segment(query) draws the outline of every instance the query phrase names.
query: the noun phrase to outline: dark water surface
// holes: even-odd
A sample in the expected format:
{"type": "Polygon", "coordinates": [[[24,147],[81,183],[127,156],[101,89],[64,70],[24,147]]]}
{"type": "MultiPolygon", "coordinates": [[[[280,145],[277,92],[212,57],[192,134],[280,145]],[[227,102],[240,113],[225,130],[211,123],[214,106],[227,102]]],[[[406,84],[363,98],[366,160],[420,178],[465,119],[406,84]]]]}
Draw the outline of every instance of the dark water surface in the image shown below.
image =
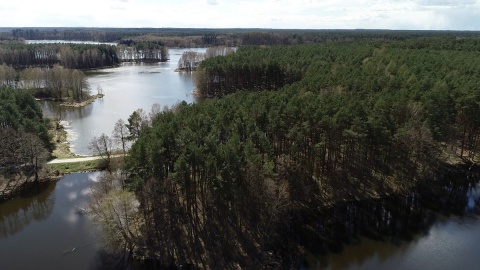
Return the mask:
{"type": "Polygon", "coordinates": [[[411,194],[373,201],[349,203],[336,208],[326,215],[327,222],[319,221],[318,231],[324,236],[333,235],[333,244],[321,252],[310,252],[306,257],[305,269],[473,269],[480,269],[480,183],[467,181],[461,176],[454,181],[443,183],[443,186],[435,187],[434,182],[416,190],[411,194]]]}
{"type": "Polygon", "coordinates": [[[323,257],[317,257],[311,258],[311,263],[306,269],[470,269],[474,270],[480,268],[480,222],[478,217],[462,217],[439,221],[430,228],[429,231],[419,235],[410,241],[402,241],[398,243],[394,243],[387,241],[378,241],[365,237],[360,238],[358,243],[345,246],[340,253],[332,253],[323,257]]]}
{"type": "Polygon", "coordinates": [[[87,203],[91,185],[99,173],[82,173],[65,176],[59,182],[51,182],[42,188],[42,192],[38,195],[27,197],[19,197],[1,204],[0,205],[0,269],[93,269],[98,263],[95,259],[97,251],[95,239],[95,227],[91,225],[87,217],[77,212],[76,207],[84,207],[87,203]]]}

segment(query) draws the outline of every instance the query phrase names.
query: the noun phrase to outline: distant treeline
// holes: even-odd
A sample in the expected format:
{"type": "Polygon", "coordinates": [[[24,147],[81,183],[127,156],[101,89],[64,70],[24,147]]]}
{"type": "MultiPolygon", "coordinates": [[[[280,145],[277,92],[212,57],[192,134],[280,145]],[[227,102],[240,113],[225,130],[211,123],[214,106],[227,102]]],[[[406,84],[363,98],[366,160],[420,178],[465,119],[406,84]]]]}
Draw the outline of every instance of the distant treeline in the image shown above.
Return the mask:
{"type": "Polygon", "coordinates": [[[122,43],[117,46],[104,44],[28,44],[12,41],[0,43],[0,64],[6,64],[18,68],[22,68],[34,66],[46,67],[59,64],[66,68],[85,70],[99,68],[114,66],[118,65],[121,61],[166,61],[169,59],[168,50],[163,44],[156,42],[130,42],[126,45],[122,43]]]}
{"type": "Polygon", "coordinates": [[[480,32],[469,32],[429,31],[401,31],[379,30],[292,30],[258,29],[196,29],[188,29],[169,32],[164,32],[158,29],[154,29],[149,32],[133,36],[127,36],[121,39],[145,40],[162,42],[166,47],[176,47],[187,48],[221,46],[232,47],[237,47],[249,45],[265,45],[269,46],[284,45],[291,45],[332,42],[345,41],[374,40],[388,41],[412,39],[422,37],[468,37],[477,36],[480,32]]]}
{"type": "Polygon", "coordinates": [[[118,42],[131,39],[140,40],[147,38],[162,42],[166,47],[197,47],[220,46],[236,47],[244,45],[289,45],[324,42],[355,40],[402,40],[413,38],[431,36],[454,36],[469,37],[478,35],[478,32],[464,31],[411,31],[403,30],[399,31],[383,30],[321,30],[279,29],[231,29],[179,28],[17,28],[3,33],[0,37],[4,39],[51,40],[73,40],[107,42],[118,42]]]}
{"type": "Polygon", "coordinates": [[[6,64],[18,68],[22,68],[34,66],[46,67],[60,64],[66,68],[83,69],[102,68],[100,67],[119,65],[119,60],[115,46],[100,44],[30,44],[7,42],[9,43],[0,43],[0,64],[6,64]]]}
{"type": "Polygon", "coordinates": [[[110,42],[117,41],[128,33],[128,31],[122,31],[121,29],[113,30],[105,30],[82,28],[24,28],[20,29],[15,29],[11,30],[11,37],[16,39],[37,40],[63,40],[86,41],[106,42],[110,42]]]}

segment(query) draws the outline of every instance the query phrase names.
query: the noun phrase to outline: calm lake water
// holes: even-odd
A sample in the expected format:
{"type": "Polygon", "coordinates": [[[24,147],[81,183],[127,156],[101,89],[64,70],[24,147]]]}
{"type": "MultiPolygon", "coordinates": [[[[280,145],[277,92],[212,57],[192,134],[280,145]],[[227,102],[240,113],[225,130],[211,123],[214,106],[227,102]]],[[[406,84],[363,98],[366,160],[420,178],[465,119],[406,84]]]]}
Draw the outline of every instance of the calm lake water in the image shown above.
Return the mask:
{"type": "MultiPolygon", "coordinates": [[[[48,183],[37,196],[15,198],[0,205],[0,251],[1,269],[117,269],[123,266],[117,261],[106,258],[99,250],[95,241],[96,230],[86,217],[76,212],[76,207],[86,205],[88,201],[89,187],[96,179],[99,173],[80,173],[66,176],[56,183],[48,183]]],[[[465,212],[459,215],[435,216],[422,231],[414,233],[413,237],[407,240],[389,239],[381,241],[362,236],[348,244],[343,244],[338,252],[324,254],[308,253],[303,269],[480,269],[480,221],[477,214],[480,194],[478,187],[470,189],[465,195],[465,212]]],[[[184,100],[189,103],[197,101],[191,92],[194,88],[190,74],[176,73],[177,62],[184,50],[172,49],[170,53],[171,62],[147,64],[126,63],[116,68],[100,70],[88,76],[88,81],[94,94],[100,87],[106,96],[84,108],[70,108],[66,117],[69,139],[76,154],[90,155],[87,145],[93,137],[103,133],[110,135],[116,121],[120,118],[126,120],[134,110],[141,108],[148,112],[154,103],[170,107],[184,100]]],[[[58,104],[50,102],[42,102],[45,115],[52,116],[58,104]]]]}
{"type": "Polygon", "coordinates": [[[396,243],[376,241],[366,238],[361,238],[358,244],[346,246],[340,254],[330,254],[320,259],[317,259],[316,265],[312,265],[311,269],[424,269],[469,269],[474,270],[480,268],[480,258],[479,254],[480,242],[480,222],[476,216],[469,216],[465,217],[440,220],[424,234],[420,234],[410,241],[396,243]]]}
{"type": "Polygon", "coordinates": [[[30,197],[19,197],[0,204],[0,251],[1,269],[94,269],[98,263],[96,259],[97,249],[95,239],[95,227],[90,224],[87,217],[76,212],[76,206],[81,207],[87,205],[89,189],[99,173],[83,173],[68,175],[57,182],[51,182],[42,188],[42,192],[38,195],[30,197]],[[74,252],[67,252],[74,248],[74,252]]]}
{"type": "MultiPolygon", "coordinates": [[[[304,269],[329,269],[333,270],[342,269],[424,269],[469,269],[473,270],[480,269],[480,258],[479,254],[480,244],[479,194],[480,186],[478,185],[467,193],[467,197],[464,213],[457,215],[443,215],[426,211],[425,216],[421,222],[428,225],[418,227],[414,224],[407,225],[421,230],[413,230],[407,239],[389,236],[384,236],[383,240],[374,239],[370,237],[360,236],[348,244],[344,244],[339,252],[331,252],[325,255],[311,254],[307,256],[307,262],[304,269]]],[[[413,223],[414,218],[405,222],[392,217],[391,223],[398,223],[397,228],[403,227],[408,222],[413,223]]]]}
{"type": "MultiPolygon", "coordinates": [[[[116,121],[122,118],[126,123],[129,116],[136,110],[141,108],[148,114],[153,104],[158,103],[162,108],[166,106],[170,107],[182,101],[189,103],[196,102],[196,98],[192,93],[194,87],[191,74],[175,72],[179,59],[184,51],[190,51],[205,52],[205,49],[169,49],[170,61],[163,63],[124,63],[119,67],[99,70],[89,75],[88,79],[92,94],[96,94],[98,89],[102,89],[105,95],[104,99],[98,99],[93,103],[83,108],[66,108],[68,112],[65,119],[68,123],[66,127],[73,152],[80,155],[91,155],[87,145],[94,137],[104,133],[110,136],[116,121]]],[[[53,117],[53,112],[58,109],[58,103],[52,102],[42,102],[44,114],[49,117],[53,117]]]]}

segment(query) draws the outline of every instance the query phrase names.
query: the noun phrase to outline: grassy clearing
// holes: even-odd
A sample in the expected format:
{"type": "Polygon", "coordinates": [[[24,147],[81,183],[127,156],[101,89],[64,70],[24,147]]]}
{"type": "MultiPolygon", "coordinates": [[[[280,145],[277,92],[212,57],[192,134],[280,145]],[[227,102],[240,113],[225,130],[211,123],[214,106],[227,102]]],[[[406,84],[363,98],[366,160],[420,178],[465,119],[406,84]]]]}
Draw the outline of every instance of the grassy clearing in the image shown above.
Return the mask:
{"type": "MultiPolygon", "coordinates": [[[[55,177],[61,176],[66,174],[97,171],[103,170],[108,168],[108,167],[104,160],[98,159],[97,160],[83,161],[64,163],[45,164],[45,172],[48,176],[55,177]]],[[[123,166],[124,161],[124,157],[116,157],[111,159],[110,168],[119,168],[123,166]]],[[[81,159],[81,156],[77,157],[81,159]]]]}
{"type": "Polygon", "coordinates": [[[45,168],[48,175],[61,175],[82,172],[87,172],[94,171],[98,170],[98,165],[99,161],[97,160],[92,160],[94,161],[76,162],[67,163],[51,164],[47,164],[45,168]]]}

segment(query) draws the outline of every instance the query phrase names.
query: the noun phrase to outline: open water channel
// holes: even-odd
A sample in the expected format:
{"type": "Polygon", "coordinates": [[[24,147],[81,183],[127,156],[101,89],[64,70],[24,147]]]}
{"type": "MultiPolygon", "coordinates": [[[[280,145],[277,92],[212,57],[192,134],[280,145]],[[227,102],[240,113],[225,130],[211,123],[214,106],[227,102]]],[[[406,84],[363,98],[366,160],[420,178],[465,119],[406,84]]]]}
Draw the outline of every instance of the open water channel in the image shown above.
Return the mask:
{"type": "MultiPolygon", "coordinates": [[[[38,195],[15,198],[0,205],[0,269],[129,269],[135,267],[109,257],[103,254],[97,244],[96,230],[86,217],[75,210],[87,204],[91,184],[95,182],[99,173],[79,173],[66,176],[59,181],[45,184],[38,195]]],[[[477,187],[473,186],[463,194],[465,203],[461,214],[442,216],[434,215],[424,227],[407,240],[385,241],[362,236],[347,244],[342,244],[337,251],[325,254],[309,253],[303,268],[312,269],[480,269],[480,220],[477,214],[480,194],[477,187]]],[[[101,70],[88,75],[88,81],[94,94],[101,88],[106,96],[83,108],[69,108],[66,117],[69,140],[74,152],[81,155],[89,155],[88,144],[94,136],[98,136],[103,133],[110,135],[116,121],[120,118],[126,120],[134,110],[141,108],[148,113],[154,103],[170,107],[183,100],[189,103],[198,101],[192,93],[194,88],[190,74],[173,72],[184,49],[170,49],[170,62],[162,63],[126,63],[118,67],[101,70]]],[[[52,116],[57,104],[45,101],[42,105],[46,116],[52,116]]],[[[205,49],[193,49],[201,52],[205,49]]]]}

